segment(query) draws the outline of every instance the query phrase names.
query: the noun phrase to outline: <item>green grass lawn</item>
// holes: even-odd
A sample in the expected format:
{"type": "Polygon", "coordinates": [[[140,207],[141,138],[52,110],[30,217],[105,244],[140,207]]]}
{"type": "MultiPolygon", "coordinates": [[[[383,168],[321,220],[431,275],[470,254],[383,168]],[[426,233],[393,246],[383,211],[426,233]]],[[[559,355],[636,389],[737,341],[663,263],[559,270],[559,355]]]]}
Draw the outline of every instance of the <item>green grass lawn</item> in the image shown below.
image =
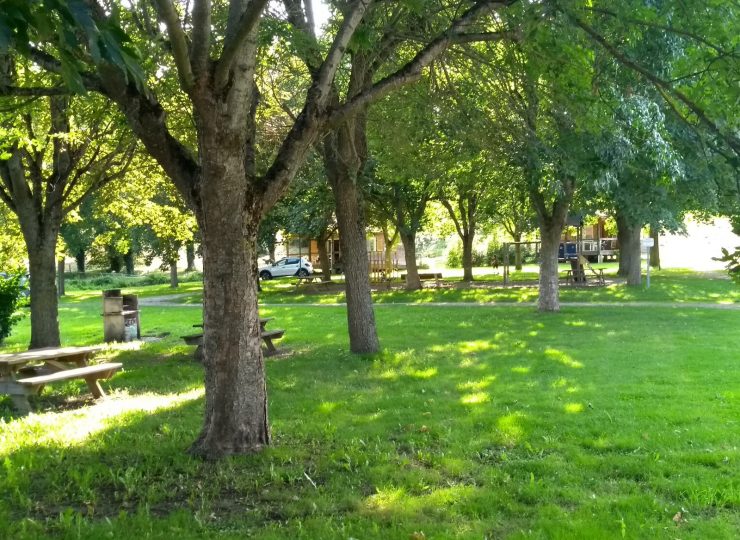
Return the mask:
{"type": "MultiPolygon", "coordinates": [[[[664,270],[651,273],[651,287],[629,287],[621,282],[602,287],[573,287],[561,286],[561,301],[566,302],[628,302],[635,301],[652,302],[732,304],[740,302],[740,289],[723,275],[708,277],[693,272],[680,270],[664,270]]],[[[512,274],[516,286],[504,287],[500,275],[485,275],[478,277],[471,287],[462,287],[461,279],[444,279],[443,287],[411,292],[403,290],[399,281],[391,292],[380,290],[373,293],[374,301],[379,303],[473,302],[477,303],[500,302],[536,302],[538,294],[536,273],[528,272],[512,274]]],[[[324,290],[323,286],[302,285],[296,289],[293,279],[285,278],[264,282],[260,301],[264,304],[317,303],[322,304],[345,303],[342,280],[324,290]]],[[[190,293],[174,299],[175,303],[190,304],[202,304],[202,291],[199,284],[190,283],[179,292],[190,293]]],[[[604,264],[608,279],[613,279],[617,267],[612,264],[604,264]]],[[[172,290],[160,286],[157,290],[163,295],[172,290]]],[[[150,296],[154,296],[153,292],[146,292],[150,296]]]]}
{"type": "MultiPolygon", "coordinates": [[[[288,330],[280,345],[293,353],[267,363],[273,446],[260,454],[204,464],[184,453],[199,431],[203,406],[202,372],[178,337],[202,319],[199,308],[143,308],[143,333],[165,337],[130,350],[112,348],[104,356],[124,363],[125,369],[105,384],[111,399],[94,405],[86,401],[84,384],[53,385],[36,403],[38,414],[16,419],[6,397],[0,400],[0,537],[17,538],[397,538],[736,538],[740,527],[740,311],[682,308],[566,308],[558,315],[540,315],[530,308],[407,307],[378,305],[376,312],[384,353],[368,359],[348,354],[344,307],[263,307],[262,314],[277,317],[270,325],[288,330]]],[[[99,299],[75,298],[64,302],[59,314],[66,344],[97,343],[102,333],[99,299]]],[[[29,339],[26,319],[9,340],[8,348],[19,348],[29,339]]],[[[686,289],[700,290],[690,279],[686,289]]],[[[714,295],[713,283],[702,287],[714,295]]]]}

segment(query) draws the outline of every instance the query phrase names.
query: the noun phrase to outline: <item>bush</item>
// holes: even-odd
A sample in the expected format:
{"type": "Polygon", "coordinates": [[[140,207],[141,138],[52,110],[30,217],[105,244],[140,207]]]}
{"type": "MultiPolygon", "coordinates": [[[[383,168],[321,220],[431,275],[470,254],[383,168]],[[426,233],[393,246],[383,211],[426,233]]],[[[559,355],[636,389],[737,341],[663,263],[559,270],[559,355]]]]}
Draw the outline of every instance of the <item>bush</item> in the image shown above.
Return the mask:
{"type": "Polygon", "coordinates": [[[447,258],[447,268],[460,268],[462,265],[462,245],[459,241],[448,251],[447,258]]]}
{"type": "MultiPolygon", "coordinates": [[[[462,268],[462,244],[459,240],[448,252],[447,259],[447,268],[462,268]]],[[[489,266],[488,258],[488,254],[474,249],[472,255],[472,264],[474,267],[489,266]]]]}
{"type": "Polygon", "coordinates": [[[6,277],[0,276],[0,343],[2,343],[6,337],[10,335],[12,327],[20,320],[21,316],[16,313],[22,299],[25,286],[22,281],[22,274],[6,277]]]}
{"type": "MultiPolygon", "coordinates": [[[[97,290],[120,289],[143,286],[168,284],[170,279],[169,273],[157,272],[153,272],[145,275],[132,275],[111,273],[86,275],[84,274],[73,274],[74,278],[67,278],[66,283],[67,290],[97,290]]],[[[202,281],[202,274],[198,272],[179,273],[179,280],[181,283],[202,281]]]]}

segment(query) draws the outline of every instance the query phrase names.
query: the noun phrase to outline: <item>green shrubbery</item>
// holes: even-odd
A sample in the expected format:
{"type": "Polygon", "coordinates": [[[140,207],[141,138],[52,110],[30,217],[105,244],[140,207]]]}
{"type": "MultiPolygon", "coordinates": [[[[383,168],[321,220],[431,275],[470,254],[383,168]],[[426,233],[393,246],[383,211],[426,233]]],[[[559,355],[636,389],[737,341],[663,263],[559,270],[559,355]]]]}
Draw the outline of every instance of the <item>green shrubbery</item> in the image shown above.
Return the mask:
{"type": "MultiPolygon", "coordinates": [[[[500,266],[504,261],[504,246],[495,242],[490,242],[487,246],[486,251],[473,250],[473,267],[493,266],[494,258],[500,266]]],[[[459,240],[448,252],[447,261],[448,268],[462,268],[462,244],[459,240]]],[[[531,264],[537,262],[537,254],[534,248],[530,246],[522,246],[521,251],[523,264],[531,264]]],[[[515,260],[515,255],[514,246],[509,247],[509,262],[513,267],[515,260]]]]}
{"type": "MultiPolygon", "coordinates": [[[[95,290],[120,289],[141,286],[168,284],[170,279],[169,273],[161,272],[154,272],[143,275],[131,275],[111,273],[91,274],[80,274],[78,273],[67,275],[65,285],[68,290],[95,290]]],[[[199,272],[190,272],[186,273],[182,273],[178,276],[179,282],[193,282],[202,281],[202,274],[199,272]]]]}
{"type": "Polygon", "coordinates": [[[22,280],[22,274],[5,277],[0,276],[0,344],[10,334],[12,327],[20,320],[21,316],[16,313],[23,297],[23,291],[25,287],[22,280]]]}

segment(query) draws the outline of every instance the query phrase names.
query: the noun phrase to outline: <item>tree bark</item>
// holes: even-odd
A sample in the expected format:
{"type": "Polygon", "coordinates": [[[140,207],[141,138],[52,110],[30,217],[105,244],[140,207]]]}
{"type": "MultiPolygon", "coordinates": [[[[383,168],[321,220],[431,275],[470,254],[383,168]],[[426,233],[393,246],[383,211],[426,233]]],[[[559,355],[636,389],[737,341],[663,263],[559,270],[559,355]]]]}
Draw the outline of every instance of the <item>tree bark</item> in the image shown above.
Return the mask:
{"type": "Polygon", "coordinates": [[[32,239],[25,233],[29,259],[30,283],[31,338],[29,349],[60,346],[60,337],[58,319],[58,300],[56,282],[56,248],[57,236],[55,231],[46,230],[36,239],[32,239]]]}
{"type": "Polygon", "coordinates": [[[186,257],[187,263],[186,272],[191,272],[195,270],[195,246],[194,242],[188,242],[186,245],[186,257]]]}
{"type": "Polygon", "coordinates": [[[210,460],[228,455],[257,451],[269,443],[266,384],[257,305],[257,239],[260,209],[248,182],[249,177],[245,168],[245,142],[239,135],[217,131],[216,125],[228,125],[225,119],[214,119],[215,124],[206,127],[216,133],[201,133],[201,150],[204,188],[200,196],[199,224],[203,238],[204,314],[205,417],[202,432],[191,448],[190,452],[210,460]]]}
{"type": "Polygon", "coordinates": [[[336,203],[337,220],[341,236],[343,269],[345,277],[350,348],[352,352],[365,354],[378,352],[380,348],[376,327],[370,286],[369,265],[364,218],[364,214],[361,209],[361,195],[354,179],[342,174],[334,174],[331,183],[336,203]]]}
{"type": "Polygon", "coordinates": [[[177,261],[175,260],[169,260],[170,274],[170,288],[178,288],[179,284],[178,278],[177,261]]]}
{"type": "Polygon", "coordinates": [[[319,263],[321,267],[322,281],[327,282],[331,282],[331,266],[328,251],[326,245],[328,239],[325,235],[321,235],[316,239],[319,263]]]}
{"type": "Polygon", "coordinates": [[[86,270],[86,254],[84,250],[79,250],[75,255],[75,259],[78,273],[84,274],[86,270]]]}
{"type": "Polygon", "coordinates": [[[551,220],[540,224],[541,247],[540,256],[539,288],[538,309],[544,312],[556,312],[560,310],[559,297],[559,281],[558,252],[563,226],[556,220],[551,220]]]}
{"type": "Polygon", "coordinates": [[[406,262],[406,290],[417,290],[421,289],[421,281],[419,275],[416,257],[415,239],[416,233],[414,232],[400,232],[401,240],[404,247],[406,262]]]}
{"type": "MultiPolygon", "coordinates": [[[[375,353],[381,349],[377,333],[370,286],[370,273],[367,249],[364,202],[359,183],[367,157],[367,109],[361,109],[325,136],[322,148],[324,165],[335,202],[338,227],[341,235],[343,268],[345,277],[350,348],[351,352],[364,354],[375,353]]],[[[357,53],[353,58],[349,95],[354,95],[372,83],[372,73],[368,59],[357,53]]]]}
{"type": "Polygon", "coordinates": [[[463,250],[462,253],[463,277],[463,281],[468,282],[473,282],[473,234],[470,230],[467,234],[462,237],[462,246],[463,250]]]}
{"type": "Polygon", "coordinates": [[[650,236],[653,240],[653,246],[650,251],[650,266],[659,270],[661,269],[659,240],[660,242],[660,233],[659,229],[651,227],[650,232],[650,236]]]}
{"type": "Polygon", "coordinates": [[[641,225],[633,223],[623,212],[617,211],[616,218],[618,234],[619,250],[619,264],[618,275],[627,278],[627,284],[631,286],[641,286],[641,245],[640,241],[641,225]]]}

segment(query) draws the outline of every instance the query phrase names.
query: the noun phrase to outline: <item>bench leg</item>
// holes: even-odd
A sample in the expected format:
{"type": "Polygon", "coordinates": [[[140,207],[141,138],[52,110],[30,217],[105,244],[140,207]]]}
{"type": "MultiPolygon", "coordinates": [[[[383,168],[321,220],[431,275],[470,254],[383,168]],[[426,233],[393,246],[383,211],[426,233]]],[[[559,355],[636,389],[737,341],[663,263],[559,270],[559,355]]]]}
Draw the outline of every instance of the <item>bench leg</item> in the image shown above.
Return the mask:
{"type": "Polygon", "coordinates": [[[264,338],[263,337],[263,341],[267,347],[267,351],[266,355],[269,356],[273,355],[277,353],[277,350],[272,342],[272,339],[268,337],[264,338]]]}
{"type": "Polygon", "coordinates": [[[97,399],[105,397],[105,394],[97,379],[95,378],[89,377],[84,379],[85,380],[92,395],[97,399]]]}
{"type": "Polygon", "coordinates": [[[202,363],[204,358],[203,347],[202,345],[198,345],[195,350],[194,353],[194,360],[197,362],[202,363]]]}
{"type": "Polygon", "coordinates": [[[22,415],[27,415],[32,411],[29,400],[27,395],[12,394],[10,397],[13,404],[16,410],[22,415]]]}

